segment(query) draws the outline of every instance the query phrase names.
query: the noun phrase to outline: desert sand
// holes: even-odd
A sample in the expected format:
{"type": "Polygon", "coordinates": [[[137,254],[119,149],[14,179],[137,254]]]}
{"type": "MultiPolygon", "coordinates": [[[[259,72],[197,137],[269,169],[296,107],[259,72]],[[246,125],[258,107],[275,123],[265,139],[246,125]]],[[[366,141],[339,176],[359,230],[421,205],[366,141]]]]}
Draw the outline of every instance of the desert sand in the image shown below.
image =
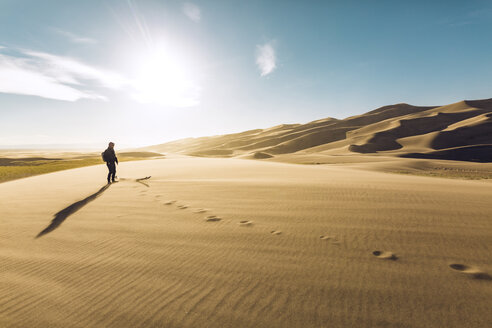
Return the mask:
{"type": "Polygon", "coordinates": [[[295,154],[296,158],[309,156],[328,157],[335,155],[362,154],[400,157],[466,161],[488,163],[492,162],[492,98],[482,100],[466,100],[443,106],[415,106],[403,103],[380,107],[363,114],[342,119],[326,118],[302,124],[284,124],[265,129],[257,129],[231,134],[197,138],[189,138],[143,148],[147,151],[166,152],[207,157],[235,157],[281,161],[291,161],[291,155],[295,154]]]}
{"type": "Polygon", "coordinates": [[[7,327],[490,327],[492,320],[492,219],[492,183],[488,180],[472,181],[387,173],[366,169],[355,158],[350,165],[301,165],[262,160],[180,157],[170,157],[164,159],[123,163],[119,168],[120,182],[104,187],[106,168],[102,165],[63,171],[7,182],[0,184],[0,326],[7,327]]]}

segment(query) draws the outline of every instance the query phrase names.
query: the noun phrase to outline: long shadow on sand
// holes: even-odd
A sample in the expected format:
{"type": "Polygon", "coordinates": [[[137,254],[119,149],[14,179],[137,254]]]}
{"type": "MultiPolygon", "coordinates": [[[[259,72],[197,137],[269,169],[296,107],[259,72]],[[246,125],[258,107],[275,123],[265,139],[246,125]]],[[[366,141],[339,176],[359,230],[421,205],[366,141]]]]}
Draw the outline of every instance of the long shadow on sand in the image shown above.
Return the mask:
{"type": "Polygon", "coordinates": [[[107,184],[104,186],[95,193],[81,200],[76,202],[56,213],[54,218],[49,225],[36,236],[36,238],[42,237],[44,235],[54,230],[62,224],[66,218],[74,213],[79,210],[90,202],[94,200],[98,197],[105,191],[109,188],[110,184],[107,184]]]}

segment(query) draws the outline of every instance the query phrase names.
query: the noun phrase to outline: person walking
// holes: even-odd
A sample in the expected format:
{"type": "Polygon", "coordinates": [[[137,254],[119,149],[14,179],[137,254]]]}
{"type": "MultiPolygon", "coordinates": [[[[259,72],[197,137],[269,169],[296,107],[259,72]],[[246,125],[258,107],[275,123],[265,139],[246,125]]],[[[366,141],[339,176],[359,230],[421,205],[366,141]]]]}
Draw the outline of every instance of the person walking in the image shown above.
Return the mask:
{"type": "Polygon", "coordinates": [[[114,145],[116,145],[112,142],[109,142],[108,148],[103,152],[103,159],[106,163],[109,171],[107,178],[108,185],[109,183],[115,182],[116,168],[116,164],[118,164],[118,159],[116,155],[114,149],[114,145]]]}

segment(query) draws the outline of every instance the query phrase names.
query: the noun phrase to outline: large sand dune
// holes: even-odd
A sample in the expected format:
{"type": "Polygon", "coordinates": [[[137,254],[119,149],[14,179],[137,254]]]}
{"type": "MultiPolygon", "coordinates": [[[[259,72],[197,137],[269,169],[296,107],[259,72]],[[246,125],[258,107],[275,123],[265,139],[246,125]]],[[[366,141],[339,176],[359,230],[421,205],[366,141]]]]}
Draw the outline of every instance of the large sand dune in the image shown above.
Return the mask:
{"type": "MultiPolygon", "coordinates": [[[[468,181],[411,176],[365,171],[345,166],[312,166],[232,159],[183,158],[123,163],[119,168],[120,182],[102,189],[105,178],[105,166],[96,166],[48,174],[0,184],[0,326],[7,327],[489,327],[492,322],[492,252],[492,184],[487,181],[468,181]],[[150,174],[150,180],[136,181],[150,174]]],[[[299,127],[289,126],[262,132],[271,134],[299,127]]],[[[421,117],[434,117],[428,109],[420,112],[421,117]]],[[[387,123],[385,131],[399,128],[387,123]]],[[[370,142],[361,137],[361,146],[370,142]]],[[[479,118],[469,124],[481,124],[479,118]]]]}
{"type": "Polygon", "coordinates": [[[279,157],[272,160],[280,160],[286,155],[318,154],[325,155],[375,154],[389,156],[459,160],[482,162],[492,162],[492,100],[463,101],[446,106],[420,107],[404,104],[385,106],[361,115],[350,117],[342,120],[327,118],[303,124],[280,125],[272,128],[252,130],[240,133],[209,137],[190,138],[144,148],[151,151],[178,153],[197,156],[218,157],[266,158],[279,157]]]}

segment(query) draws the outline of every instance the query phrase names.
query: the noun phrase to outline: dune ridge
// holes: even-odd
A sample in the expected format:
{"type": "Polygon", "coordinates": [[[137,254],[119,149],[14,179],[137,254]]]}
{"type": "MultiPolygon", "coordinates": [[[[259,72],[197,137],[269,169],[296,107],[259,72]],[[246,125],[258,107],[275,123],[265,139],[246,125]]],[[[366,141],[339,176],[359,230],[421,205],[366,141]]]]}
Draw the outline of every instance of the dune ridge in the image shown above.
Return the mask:
{"type": "Polygon", "coordinates": [[[342,119],[326,118],[303,124],[285,124],[266,129],[256,129],[233,134],[184,139],[142,148],[142,150],[206,157],[236,157],[266,160],[279,160],[286,155],[321,154],[332,154],[339,155],[362,154],[421,158],[444,159],[483,162],[492,162],[492,98],[482,100],[467,100],[444,106],[414,106],[403,103],[381,107],[363,114],[342,119]]]}

